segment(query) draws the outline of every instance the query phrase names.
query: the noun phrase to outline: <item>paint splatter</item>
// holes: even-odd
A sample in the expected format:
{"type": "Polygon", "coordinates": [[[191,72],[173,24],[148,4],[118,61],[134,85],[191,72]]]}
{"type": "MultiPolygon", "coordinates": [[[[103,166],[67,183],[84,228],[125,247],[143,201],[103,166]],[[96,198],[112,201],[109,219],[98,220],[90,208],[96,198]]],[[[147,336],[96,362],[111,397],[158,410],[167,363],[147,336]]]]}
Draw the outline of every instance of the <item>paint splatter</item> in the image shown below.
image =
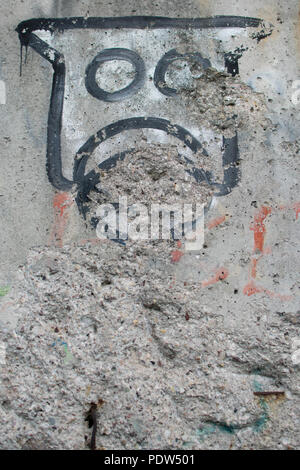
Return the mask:
{"type": "Polygon", "coordinates": [[[65,355],[64,363],[66,364],[72,361],[73,360],[73,356],[68,349],[68,347],[66,343],[64,343],[64,348],[66,356],[65,355]]]}
{"type": "Polygon", "coordinates": [[[171,257],[171,261],[174,263],[179,262],[182,257],[184,254],[184,253],[178,250],[176,250],[172,252],[171,257]]]}
{"type": "MultiPolygon", "coordinates": [[[[253,295],[261,293],[265,294],[271,298],[275,298],[279,299],[283,301],[288,301],[292,299],[292,296],[278,294],[271,291],[262,287],[256,285],[255,281],[257,274],[257,267],[258,263],[264,255],[269,254],[272,250],[264,248],[265,237],[266,233],[265,220],[270,213],[271,215],[272,209],[266,206],[262,206],[260,210],[255,214],[254,218],[254,222],[250,226],[250,230],[254,231],[254,245],[253,252],[254,254],[251,259],[250,278],[248,284],[243,288],[243,293],[249,297],[253,295]]],[[[282,210],[286,209],[285,205],[278,208],[282,210]]]]}
{"type": "Polygon", "coordinates": [[[254,233],[254,252],[260,251],[259,252],[263,253],[264,244],[266,229],[264,223],[264,222],[267,217],[271,212],[271,209],[267,207],[263,206],[257,213],[254,218],[254,222],[251,226],[250,228],[254,233]]]}
{"type": "Polygon", "coordinates": [[[70,194],[67,192],[62,192],[54,195],[53,206],[55,212],[54,215],[54,222],[49,244],[61,247],[63,246],[63,238],[64,234],[67,224],[69,216],[68,209],[73,205],[74,201],[70,194]]]}
{"type": "Polygon", "coordinates": [[[69,193],[65,192],[63,193],[59,193],[54,196],[53,205],[53,207],[58,209],[59,213],[59,214],[63,218],[65,209],[66,209],[72,205],[73,201],[69,193]]]}
{"type": "Polygon", "coordinates": [[[219,268],[221,269],[218,269],[212,278],[208,280],[204,281],[202,281],[202,287],[207,287],[216,283],[220,281],[224,280],[228,277],[229,273],[227,269],[223,267],[219,268]]]}
{"type": "Polygon", "coordinates": [[[207,227],[210,231],[213,227],[214,228],[221,224],[226,220],[226,216],[224,215],[212,220],[207,224],[207,227]]]}
{"type": "MultiPolygon", "coordinates": [[[[179,262],[182,257],[184,254],[185,253],[179,250],[173,250],[171,254],[171,262],[174,263],[179,262]]],[[[180,249],[182,246],[182,244],[179,240],[177,243],[177,247],[180,249]]]]}
{"type": "Polygon", "coordinates": [[[279,206],[279,210],[287,210],[291,209],[295,211],[296,216],[296,220],[298,220],[300,211],[300,202],[296,202],[291,205],[288,206],[282,205],[279,206]]]}
{"type": "Polygon", "coordinates": [[[0,297],[5,297],[3,296],[7,295],[10,290],[10,287],[9,286],[5,286],[1,287],[0,285],[0,297]]]}
{"type": "Polygon", "coordinates": [[[292,206],[292,207],[296,214],[296,220],[298,220],[298,218],[300,211],[300,202],[296,203],[292,206]]]}
{"type": "Polygon", "coordinates": [[[257,286],[252,279],[245,287],[243,291],[244,295],[250,296],[259,293],[264,293],[270,297],[271,298],[275,298],[279,299],[283,301],[290,301],[292,298],[292,296],[278,294],[271,291],[262,287],[257,286]]]}
{"type": "Polygon", "coordinates": [[[256,278],[257,270],[257,266],[258,260],[261,258],[254,258],[254,256],[251,260],[251,276],[252,278],[256,278]]]}
{"type": "Polygon", "coordinates": [[[260,288],[258,288],[255,284],[253,280],[247,284],[243,290],[244,295],[250,296],[256,294],[256,293],[260,293],[264,290],[260,288]]]}
{"type": "MultiPolygon", "coordinates": [[[[251,224],[250,228],[254,233],[254,245],[253,252],[256,254],[261,253],[261,256],[257,257],[252,257],[251,262],[251,278],[256,278],[257,272],[257,266],[258,262],[264,254],[264,244],[266,232],[266,228],[264,222],[267,216],[271,213],[271,209],[267,207],[263,206],[255,215],[253,224],[251,224]]],[[[255,293],[257,292],[252,292],[255,293]]]]}
{"type": "Polygon", "coordinates": [[[208,424],[210,425],[206,425],[201,429],[197,429],[196,434],[197,438],[201,441],[206,437],[216,432],[216,426],[213,424],[208,424]]]}
{"type": "MultiPolygon", "coordinates": [[[[268,406],[265,399],[264,398],[260,398],[259,403],[262,410],[262,414],[254,424],[253,427],[254,432],[262,432],[266,425],[269,420],[269,411],[268,406]]],[[[253,385],[254,391],[257,392],[261,392],[262,390],[262,385],[258,382],[256,378],[254,378],[253,385]]]]}
{"type": "Polygon", "coordinates": [[[266,402],[262,397],[259,401],[260,406],[262,410],[262,414],[261,415],[254,424],[253,427],[253,431],[256,432],[262,432],[266,426],[268,421],[269,421],[269,413],[268,406],[266,402]]]}
{"type": "Polygon", "coordinates": [[[66,364],[72,361],[73,359],[73,355],[69,352],[67,343],[63,341],[59,338],[58,340],[53,342],[51,346],[54,347],[57,345],[59,345],[63,346],[64,350],[66,355],[64,359],[64,363],[66,364]]]}

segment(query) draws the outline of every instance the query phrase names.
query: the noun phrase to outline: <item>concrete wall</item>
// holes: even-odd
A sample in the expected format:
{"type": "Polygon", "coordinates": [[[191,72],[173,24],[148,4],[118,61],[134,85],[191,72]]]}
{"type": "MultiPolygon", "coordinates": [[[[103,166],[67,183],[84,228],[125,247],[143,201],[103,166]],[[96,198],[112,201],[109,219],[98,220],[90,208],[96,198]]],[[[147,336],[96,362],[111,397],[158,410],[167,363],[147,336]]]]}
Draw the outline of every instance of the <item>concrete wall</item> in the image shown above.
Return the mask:
{"type": "MultiPolygon", "coordinates": [[[[4,424],[0,439],[2,448],[88,448],[90,437],[84,418],[92,402],[98,404],[97,448],[255,448],[295,449],[299,444],[299,310],[298,295],[299,158],[300,18],[298,1],[177,1],[139,2],[132,0],[126,2],[112,1],[13,1],[1,7],[2,16],[0,69],[1,157],[0,188],[1,232],[0,290],[1,358],[0,412],[4,424]],[[198,252],[187,251],[185,242],[100,242],[91,223],[99,202],[112,202],[125,192],[131,205],[140,197],[147,202],[199,201],[205,204],[204,245],[198,252]],[[118,101],[103,100],[85,80],[86,69],[103,49],[121,48],[136,52],[141,82],[118,101]],[[91,17],[117,17],[145,15],[179,18],[210,18],[218,15],[239,16],[221,24],[214,20],[201,29],[194,24],[161,26],[153,18],[145,28],[139,24],[102,28],[76,28],[81,23],[89,26],[91,17]],[[22,72],[20,76],[20,42],[15,28],[22,21],[32,18],[62,18],[85,17],[74,21],[72,30],[49,21],[47,30],[34,31],[39,40],[20,28],[23,49],[22,72]],[[174,48],[182,59],[169,65],[165,85],[154,78],[158,61],[174,48]],[[108,174],[103,162],[117,154],[125,157],[108,174]],[[115,134],[109,125],[127,119],[125,131],[115,134]],[[72,173],[85,154],[89,157],[85,172],[72,173]],[[176,159],[179,153],[190,173],[188,177],[176,159]],[[49,116],[54,65],[57,75],[49,116]],[[179,90],[176,95],[166,92],[166,85],[179,90]],[[58,123],[61,103],[63,107],[61,132],[58,123]],[[147,126],[133,119],[148,117],[147,126]],[[66,68],[64,84],[62,65],[66,68]]],[[[96,75],[97,84],[111,92],[128,84],[135,77],[129,63],[104,63],[102,75],[96,75]]]]}

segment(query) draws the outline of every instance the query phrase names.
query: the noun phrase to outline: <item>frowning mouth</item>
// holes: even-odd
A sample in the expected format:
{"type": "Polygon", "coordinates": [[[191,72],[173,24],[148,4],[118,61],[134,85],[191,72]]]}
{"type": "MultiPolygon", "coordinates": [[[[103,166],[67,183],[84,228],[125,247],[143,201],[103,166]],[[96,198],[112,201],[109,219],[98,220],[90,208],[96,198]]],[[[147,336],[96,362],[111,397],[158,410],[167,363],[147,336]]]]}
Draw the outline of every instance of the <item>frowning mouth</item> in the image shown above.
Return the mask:
{"type": "MultiPolygon", "coordinates": [[[[100,178],[99,173],[93,170],[85,174],[86,165],[88,160],[94,151],[104,142],[108,139],[128,130],[149,129],[154,129],[162,131],[171,136],[176,138],[180,141],[194,153],[201,152],[205,157],[209,157],[208,153],[202,145],[189,131],[178,125],[174,125],[168,120],[155,117],[137,117],[118,121],[103,128],[89,138],[85,144],[78,151],[75,158],[73,178],[78,187],[76,202],[81,213],[85,215],[86,210],[84,207],[89,200],[88,195],[100,182],[100,178]]],[[[197,168],[187,157],[183,157],[187,165],[186,171],[193,176],[196,181],[200,184],[204,182],[216,189],[216,196],[223,196],[229,193],[238,183],[240,175],[238,165],[239,160],[238,143],[237,134],[232,138],[223,138],[223,151],[222,162],[224,169],[224,178],[222,183],[215,182],[212,174],[201,168],[197,168]]],[[[101,170],[110,170],[116,166],[119,160],[124,160],[126,156],[129,156],[132,151],[131,150],[116,154],[101,162],[98,166],[101,170]]]]}

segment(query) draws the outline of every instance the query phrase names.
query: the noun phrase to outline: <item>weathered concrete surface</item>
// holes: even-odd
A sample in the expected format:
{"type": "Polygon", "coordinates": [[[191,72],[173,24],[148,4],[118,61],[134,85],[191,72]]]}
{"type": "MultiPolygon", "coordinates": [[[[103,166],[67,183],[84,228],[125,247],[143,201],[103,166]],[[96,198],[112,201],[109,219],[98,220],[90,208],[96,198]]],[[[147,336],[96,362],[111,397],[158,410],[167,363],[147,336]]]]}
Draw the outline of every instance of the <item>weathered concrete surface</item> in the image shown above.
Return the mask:
{"type": "MultiPolygon", "coordinates": [[[[172,254],[165,244],[117,247],[110,244],[71,246],[58,251],[53,249],[31,251],[27,266],[19,276],[24,295],[15,303],[21,317],[14,331],[4,332],[0,336],[7,346],[6,365],[2,369],[1,402],[2,435],[1,444],[3,448],[33,449],[86,449],[91,437],[83,420],[91,402],[103,404],[99,409],[98,448],[115,449],[169,448],[173,449],[238,448],[296,448],[299,442],[299,432],[297,411],[299,388],[298,377],[291,361],[290,338],[297,334],[299,319],[290,312],[277,312],[278,300],[270,299],[266,306],[263,300],[241,299],[243,293],[233,294],[232,276],[212,287],[198,281],[196,274],[188,280],[170,262],[172,254]],[[268,396],[254,394],[267,391],[268,396]]],[[[185,269],[199,269],[189,255],[184,255],[185,269]]]]}
{"type": "MultiPolygon", "coordinates": [[[[2,7],[2,50],[0,78],[6,85],[6,104],[0,104],[2,150],[0,182],[1,234],[0,310],[1,332],[1,448],[47,448],[86,449],[90,434],[84,419],[91,402],[99,402],[97,448],[287,449],[299,447],[299,290],[297,275],[299,271],[299,104],[293,100],[293,82],[300,78],[299,5],[297,1],[283,2],[203,2],[150,2],[48,2],[14,2],[2,7]],[[116,119],[147,114],[169,119],[193,131],[214,158],[208,165],[222,180],[222,136],[229,138],[238,133],[241,180],[229,195],[213,199],[206,217],[205,244],[201,253],[192,254],[173,243],[129,243],[124,248],[112,242],[86,242],[96,234],[86,227],[73,199],[74,194],[56,193],[48,181],[45,166],[48,105],[52,79],[51,66],[29,48],[27,62],[19,78],[19,44],[14,29],[20,21],[33,17],[96,16],[118,16],[132,14],[199,17],[218,15],[241,15],[258,17],[273,25],[272,34],[258,41],[246,32],[222,30],[176,38],[162,46],[157,35],[152,35],[158,59],[178,39],[178,45],[203,43],[201,52],[211,57],[213,72],[185,77],[183,68],[172,69],[169,76],[181,89],[180,97],[172,101],[159,95],[151,82],[154,60],[148,73],[147,92],[140,90],[140,98],[119,107],[103,104],[88,95],[82,82],[86,66],[99,51],[96,33],[88,32],[80,50],[78,33],[50,37],[53,47],[61,45],[68,60],[67,86],[63,127],[63,161],[65,174],[71,178],[75,151],[93,134],[116,119]],[[242,46],[247,49],[240,60],[240,76],[233,78],[222,73],[223,53],[242,46]]],[[[139,34],[136,44],[121,31],[117,40],[111,32],[102,45],[133,47],[149,62],[152,51],[139,34]]],[[[143,132],[136,138],[149,144],[174,145],[174,141],[162,141],[155,133],[143,132]]],[[[124,142],[115,140],[112,147],[106,146],[106,153],[125,150],[124,142]]],[[[126,191],[134,179],[128,173],[120,188],[126,191]]],[[[91,168],[104,157],[94,152],[91,168]]],[[[122,179],[122,171],[112,176],[114,184],[122,179]]],[[[118,79],[120,71],[107,68],[118,79]]]]}

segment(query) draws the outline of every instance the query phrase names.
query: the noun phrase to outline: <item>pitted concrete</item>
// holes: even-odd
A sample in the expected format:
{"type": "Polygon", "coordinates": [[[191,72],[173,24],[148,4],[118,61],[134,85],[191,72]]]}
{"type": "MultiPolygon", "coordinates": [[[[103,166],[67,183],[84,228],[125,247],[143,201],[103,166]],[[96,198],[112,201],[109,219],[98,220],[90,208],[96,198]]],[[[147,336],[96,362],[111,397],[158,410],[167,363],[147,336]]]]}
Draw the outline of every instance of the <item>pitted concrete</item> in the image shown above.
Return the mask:
{"type": "MultiPolygon", "coordinates": [[[[297,1],[233,2],[216,1],[154,2],[82,1],[11,2],[2,7],[2,50],[0,78],[5,84],[5,98],[0,103],[2,153],[0,178],[1,242],[0,299],[0,371],[1,449],[87,449],[91,438],[85,418],[91,403],[96,403],[98,420],[97,449],[295,449],[299,447],[299,311],[297,275],[299,268],[298,228],[299,222],[299,105],[295,100],[296,80],[300,80],[299,5],[297,1]],[[30,49],[20,77],[20,46],[15,28],[20,21],[36,17],[147,15],[182,17],[205,17],[217,15],[236,15],[262,18],[266,25],[263,36],[254,29],[184,32],[149,31],[149,43],[145,31],[127,34],[124,30],[99,34],[91,32],[39,33],[41,37],[65,53],[67,72],[62,134],[63,173],[71,179],[75,154],[88,138],[118,119],[148,115],[164,118],[192,132],[213,158],[206,163],[203,154],[195,157],[206,171],[212,171],[221,183],[224,169],[222,165],[223,139],[238,135],[239,157],[237,164],[239,180],[228,195],[218,196],[215,187],[202,194],[210,206],[205,215],[205,242],[201,252],[188,253],[182,242],[128,242],[126,246],[97,240],[95,232],[78,211],[75,188],[69,193],[56,192],[48,180],[46,170],[47,121],[52,79],[52,66],[30,49]],[[146,84],[133,99],[118,103],[103,103],[88,94],[84,84],[84,71],[96,54],[109,46],[136,49],[146,63],[146,84]],[[211,67],[205,71],[191,63],[177,61],[169,70],[165,80],[180,91],[174,100],[162,95],[153,83],[155,66],[164,53],[176,46],[184,54],[190,45],[200,48],[202,55],[211,59],[211,67]],[[240,50],[239,75],[232,78],[224,68],[224,53],[240,50]]],[[[137,139],[139,153],[152,149],[143,164],[126,167],[126,159],[106,178],[106,202],[132,186],[135,173],[147,185],[146,198],[148,203],[153,173],[142,175],[153,150],[170,148],[171,157],[177,138],[149,129],[117,136],[100,144],[87,163],[89,172],[107,157],[126,150],[137,139]]],[[[107,82],[108,91],[114,90],[114,83],[121,74],[123,87],[132,79],[129,69],[107,63],[105,70],[113,78],[107,82]]],[[[184,181],[178,163],[165,167],[180,179],[182,187],[196,195],[190,180],[184,181]]],[[[180,153],[190,159],[194,154],[181,143],[180,153]]],[[[162,171],[152,181],[167,178],[162,171]]]]}

